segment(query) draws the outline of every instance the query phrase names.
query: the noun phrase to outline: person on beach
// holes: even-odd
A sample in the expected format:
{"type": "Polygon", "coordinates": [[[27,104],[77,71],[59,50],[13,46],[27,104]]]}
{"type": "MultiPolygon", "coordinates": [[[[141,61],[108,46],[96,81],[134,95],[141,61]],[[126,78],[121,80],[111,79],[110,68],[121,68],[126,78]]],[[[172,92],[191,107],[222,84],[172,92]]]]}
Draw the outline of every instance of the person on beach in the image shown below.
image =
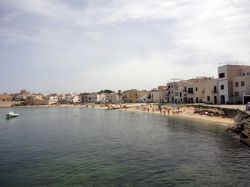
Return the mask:
{"type": "Polygon", "coordinates": [[[150,111],[149,107],[148,109],[148,113],[150,111]]]}
{"type": "Polygon", "coordinates": [[[166,111],[164,109],[164,117],[166,115],[166,111]]]}
{"type": "Polygon", "coordinates": [[[170,109],[168,107],[167,112],[168,110],[168,116],[170,113],[170,109]]]}
{"type": "Polygon", "coordinates": [[[180,108],[178,106],[177,108],[177,113],[181,112],[180,111],[180,108]]]}

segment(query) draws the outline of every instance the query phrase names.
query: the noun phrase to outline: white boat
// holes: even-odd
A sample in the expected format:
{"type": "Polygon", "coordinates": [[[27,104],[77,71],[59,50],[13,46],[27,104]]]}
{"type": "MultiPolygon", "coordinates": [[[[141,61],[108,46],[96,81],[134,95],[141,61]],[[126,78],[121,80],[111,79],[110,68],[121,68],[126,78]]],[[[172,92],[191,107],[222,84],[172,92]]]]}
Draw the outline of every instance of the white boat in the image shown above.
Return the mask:
{"type": "Polygon", "coordinates": [[[5,116],[9,118],[17,117],[20,115],[18,114],[13,113],[15,112],[10,112],[5,116]]]}

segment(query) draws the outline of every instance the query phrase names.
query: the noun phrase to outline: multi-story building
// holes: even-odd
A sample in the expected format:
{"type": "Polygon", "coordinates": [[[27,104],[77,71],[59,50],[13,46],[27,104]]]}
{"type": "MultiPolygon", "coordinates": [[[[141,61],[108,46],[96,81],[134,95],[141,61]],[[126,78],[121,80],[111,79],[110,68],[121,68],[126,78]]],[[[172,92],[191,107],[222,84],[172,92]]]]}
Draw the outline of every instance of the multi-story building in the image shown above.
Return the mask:
{"type": "Polygon", "coordinates": [[[198,77],[193,79],[177,81],[176,80],[169,83],[168,84],[168,101],[171,103],[197,103],[204,102],[213,103],[217,103],[217,79],[215,79],[211,77],[198,77]]]}
{"type": "Polygon", "coordinates": [[[49,96],[45,97],[45,99],[48,105],[50,105],[58,103],[58,96],[55,94],[51,94],[53,95],[47,95],[49,96]]]}
{"type": "Polygon", "coordinates": [[[145,95],[149,94],[149,92],[144,90],[141,91],[134,89],[130,90],[128,90],[123,92],[123,101],[126,103],[134,103],[138,102],[138,99],[145,95]]]}
{"type": "Polygon", "coordinates": [[[121,99],[119,95],[120,94],[112,93],[104,93],[105,101],[105,102],[110,103],[121,103],[121,99]]]}
{"type": "Polygon", "coordinates": [[[153,103],[163,103],[167,102],[167,93],[169,93],[165,90],[166,91],[160,90],[152,90],[150,93],[150,101],[153,103]]]}
{"type": "Polygon", "coordinates": [[[81,103],[81,98],[79,94],[66,94],[65,97],[65,103],[72,104],[76,104],[79,103],[77,104],[81,103]]]}
{"type": "Polygon", "coordinates": [[[218,79],[219,97],[219,101],[221,104],[232,103],[244,103],[248,101],[250,101],[249,94],[250,96],[250,90],[248,82],[249,82],[250,70],[250,66],[242,65],[224,65],[218,67],[218,79]]]}
{"type": "Polygon", "coordinates": [[[177,103],[182,102],[179,97],[178,91],[181,84],[179,83],[182,82],[178,79],[172,79],[167,85],[167,94],[166,98],[167,102],[172,103],[177,103]]]}
{"type": "Polygon", "coordinates": [[[217,79],[215,79],[211,77],[199,77],[192,79],[188,80],[187,88],[188,90],[188,97],[187,99],[189,103],[197,103],[204,102],[215,103],[215,102],[217,99],[216,92],[217,86],[217,79]]]}
{"type": "Polygon", "coordinates": [[[87,103],[104,103],[105,101],[105,94],[91,93],[92,94],[88,94],[86,98],[86,96],[82,98],[83,100],[83,98],[87,100],[84,101],[87,103]]]}

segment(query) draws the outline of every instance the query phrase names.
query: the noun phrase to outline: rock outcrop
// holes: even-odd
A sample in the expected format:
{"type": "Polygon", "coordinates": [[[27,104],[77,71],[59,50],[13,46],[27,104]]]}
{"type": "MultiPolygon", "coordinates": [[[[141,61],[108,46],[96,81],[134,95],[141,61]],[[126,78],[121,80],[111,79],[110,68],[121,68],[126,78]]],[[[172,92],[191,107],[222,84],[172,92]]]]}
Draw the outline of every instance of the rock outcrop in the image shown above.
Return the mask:
{"type": "Polygon", "coordinates": [[[248,113],[240,111],[234,118],[235,122],[236,122],[235,125],[231,130],[237,134],[239,134],[240,140],[242,142],[250,146],[250,115],[248,113]]]}
{"type": "Polygon", "coordinates": [[[205,115],[210,116],[225,117],[225,112],[221,110],[217,109],[206,109],[196,108],[194,111],[195,114],[205,115]]]}
{"type": "Polygon", "coordinates": [[[224,108],[210,107],[206,107],[196,106],[196,108],[194,112],[195,113],[202,115],[215,116],[225,117],[232,118],[235,122],[235,126],[229,129],[230,130],[235,133],[239,135],[239,138],[241,142],[246,144],[250,146],[250,114],[244,111],[242,111],[238,109],[224,108]]]}

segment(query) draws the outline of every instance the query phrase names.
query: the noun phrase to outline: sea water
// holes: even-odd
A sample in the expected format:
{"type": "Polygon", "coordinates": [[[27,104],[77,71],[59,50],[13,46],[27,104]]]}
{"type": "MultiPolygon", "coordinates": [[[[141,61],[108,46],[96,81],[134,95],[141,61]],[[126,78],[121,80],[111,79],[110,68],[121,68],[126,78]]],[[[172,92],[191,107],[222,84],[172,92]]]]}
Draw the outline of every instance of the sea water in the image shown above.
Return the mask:
{"type": "Polygon", "coordinates": [[[238,141],[228,134],[225,127],[211,123],[150,114],[130,112],[115,110],[111,111],[104,110],[77,108],[11,108],[15,113],[19,113],[20,117],[9,119],[4,117],[11,109],[0,109],[0,186],[85,186],[215,186],[250,186],[250,148],[238,141]]]}

